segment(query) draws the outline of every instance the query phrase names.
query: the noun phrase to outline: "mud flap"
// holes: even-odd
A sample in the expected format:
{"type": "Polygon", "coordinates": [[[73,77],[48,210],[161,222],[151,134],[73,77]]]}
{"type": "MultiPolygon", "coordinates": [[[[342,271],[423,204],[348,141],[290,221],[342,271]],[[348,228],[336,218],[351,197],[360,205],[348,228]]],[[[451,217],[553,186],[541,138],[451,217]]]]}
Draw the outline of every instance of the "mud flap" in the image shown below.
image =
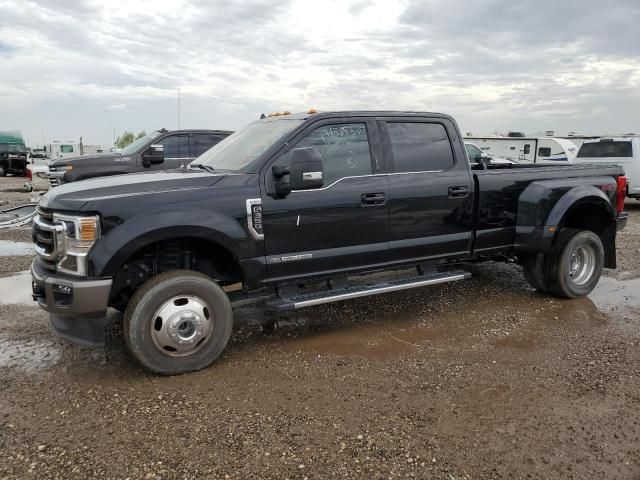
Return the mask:
{"type": "Polygon", "coordinates": [[[105,317],[87,317],[69,316],[54,314],[49,314],[49,325],[52,332],[72,343],[85,346],[98,346],[105,344],[105,317]]]}

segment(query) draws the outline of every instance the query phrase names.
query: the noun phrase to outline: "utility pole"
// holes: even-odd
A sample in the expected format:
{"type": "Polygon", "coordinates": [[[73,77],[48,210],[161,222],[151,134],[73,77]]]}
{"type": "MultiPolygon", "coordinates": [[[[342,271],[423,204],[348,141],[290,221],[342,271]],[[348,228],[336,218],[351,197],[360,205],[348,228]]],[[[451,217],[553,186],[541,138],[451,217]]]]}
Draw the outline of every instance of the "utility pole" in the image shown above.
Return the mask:
{"type": "Polygon", "coordinates": [[[177,114],[178,122],[178,130],[180,130],[181,118],[181,93],[179,87],[178,90],[178,110],[177,114]]]}

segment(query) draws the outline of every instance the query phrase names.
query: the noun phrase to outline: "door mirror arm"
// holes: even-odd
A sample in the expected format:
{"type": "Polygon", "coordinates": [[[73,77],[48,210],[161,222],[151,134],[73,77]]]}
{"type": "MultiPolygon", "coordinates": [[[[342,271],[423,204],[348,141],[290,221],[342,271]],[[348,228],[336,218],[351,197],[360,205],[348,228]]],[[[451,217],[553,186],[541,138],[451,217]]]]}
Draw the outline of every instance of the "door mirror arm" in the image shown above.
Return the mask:
{"type": "Polygon", "coordinates": [[[283,198],[287,196],[291,192],[290,173],[290,166],[286,166],[274,165],[272,168],[272,174],[274,178],[274,186],[277,199],[278,198],[283,198]]]}

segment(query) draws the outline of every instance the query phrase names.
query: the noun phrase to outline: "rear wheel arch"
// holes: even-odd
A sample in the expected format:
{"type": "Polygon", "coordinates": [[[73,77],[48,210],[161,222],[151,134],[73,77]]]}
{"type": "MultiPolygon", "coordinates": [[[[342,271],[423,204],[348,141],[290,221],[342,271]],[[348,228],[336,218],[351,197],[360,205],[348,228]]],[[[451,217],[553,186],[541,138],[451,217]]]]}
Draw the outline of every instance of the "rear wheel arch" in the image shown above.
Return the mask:
{"type": "Polygon", "coordinates": [[[586,230],[594,232],[599,237],[604,249],[604,266],[607,268],[616,268],[616,262],[615,240],[616,234],[616,214],[614,209],[607,199],[599,196],[587,196],[573,203],[570,208],[566,209],[557,225],[556,232],[552,244],[554,248],[558,243],[563,230],[586,230]]]}

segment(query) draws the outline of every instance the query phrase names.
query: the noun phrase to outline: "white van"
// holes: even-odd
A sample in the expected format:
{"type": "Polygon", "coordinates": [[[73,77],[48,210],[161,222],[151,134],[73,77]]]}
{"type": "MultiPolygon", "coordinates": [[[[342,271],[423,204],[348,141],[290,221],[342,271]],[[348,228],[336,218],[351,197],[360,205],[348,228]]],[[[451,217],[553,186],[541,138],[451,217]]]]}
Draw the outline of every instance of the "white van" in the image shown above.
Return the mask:
{"type": "Polygon", "coordinates": [[[627,180],[627,195],[640,200],[640,138],[636,136],[634,137],[624,137],[602,138],[595,140],[590,140],[586,141],[581,145],[574,163],[600,163],[605,164],[609,163],[623,166],[627,180]]]}

